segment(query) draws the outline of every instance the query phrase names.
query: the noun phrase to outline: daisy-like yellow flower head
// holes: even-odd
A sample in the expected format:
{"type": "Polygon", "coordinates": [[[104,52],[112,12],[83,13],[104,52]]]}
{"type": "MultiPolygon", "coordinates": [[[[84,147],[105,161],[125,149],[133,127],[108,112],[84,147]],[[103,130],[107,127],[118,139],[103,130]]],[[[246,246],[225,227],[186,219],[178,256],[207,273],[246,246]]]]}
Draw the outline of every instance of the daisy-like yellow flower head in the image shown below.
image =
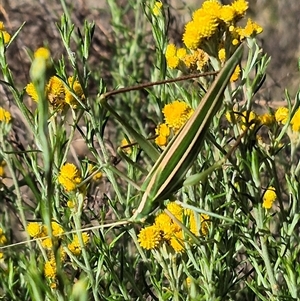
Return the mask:
{"type": "Polygon", "coordinates": [[[78,102],[71,92],[72,91],[72,89],[75,94],[81,101],[85,99],[85,95],[84,95],[82,87],[78,80],[75,80],[74,77],[69,77],[68,80],[69,86],[70,84],[71,91],[70,90],[68,87],[65,87],[65,102],[71,106],[73,108],[77,108],[78,104],[78,102]]]}
{"type": "Polygon", "coordinates": [[[274,187],[270,186],[265,192],[263,198],[263,208],[267,209],[271,209],[273,204],[277,197],[276,192],[274,187]]]}
{"type": "Polygon", "coordinates": [[[141,247],[148,250],[155,249],[159,244],[161,240],[161,237],[159,229],[156,225],[152,225],[144,228],[141,230],[138,236],[138,241],[141,247]]]}
{"type": "Polygon", "coordinates": [[[287,121],[289,116],[289,112],[288,108],[284,107],[280,107],[276,110],[275,115],[275,120],[279,123],[284,124],[282,125],[286,124],[287,121]]]}
{"type": "Polygon", "coordinates": [[[12,118],[10,112],[7,111],[1,107],[0,108],[0,122],[5,122],[3,123],[9,124],[12,118]]]}
{"type": "Polygon", "coordinates": [[[175,131],[175,133],[182,127],[191,116],[192,115],[194,111],[193,110],[189,105],[182,101],[177,100],[167,105],[166,104],[162,111],[164,115],[165,121],[166,124],[175,131]]]}
{"type": "Polygon", "coordinates": [[[275,121],[275,116],[273,114],[269,113],[265,113],[265,114],[258,116],[258,120],[261,125],[271,126],[275,121]]]}
{"type": "MultiPolygon", "coordinates": [[[[72,253],[73,255],[78,256],[80,255],[82,251],[78,236],[76,235],[75,235],[72,242],[69,245],[68,243],[68,248],[72,253]]],[[[89,235],[86,233],[82,233],[82,240],[85,247],[88,244],[89,240],[89,235]]]]}
{"type": "Polygon", "coordinates": [[[65,165],[61,167],[60,172],[58,178],[59,183],[63,186],[66,191],[71,192],[69,191],[74,191],[81,182],[82,181],[79,170],[77,168],[74,164],[70,163],[66,163],[65,165]]]}
{"type": "Polygon", "coordinates": [[[56,264],[55,260],[52,259],[52,260],[46,262],[44,266],[44,273],[45,277],[51,280],[54,280],[56,277],[56,272],[57,274],[56,268],[56,264]]]}
{"type": "Polygon", "coordinates": [[[43,238],[41,242],[42,247],[47,250],[51,250],[53,246],[53,243],[51,238],[49,237],[45,237],[47,238],[43,238]]]}
{"type": "Polygon", "coordinates": [[[220,10],[220,19],[227,24],[229,24],[234,21],[235,13],[235,12],[234,8],[230,5],[223,5],[220,10]]]}
{"type": "Polygon", "coordinates": [[[155,143],[160,146],[162,147],[166,146],[168,141],[168,137],[170,136],[170,129],[167,124],[163,123],[164,124],[159,124],[155,130],[156,134],[158,135],[155,140],[155,143]]]}
{"type": "Polygon", "coordinates": [[[178,204],[174,202],[169,202],[166,207],[179,221],[182,221],[183,210],[182,206],[181,206],[178,204]]]}
{"type": "Polygon", "coordinates": [[[57,222],[53,221],[51,223],[52,232],[53,236],[57,236],[55,237],[61,236],[64,232],[63,228],[62,228],[57,222]]]}
{"type": "Polygon", "coordinates": [[[39,237],[42,232],[42,228],[40,223],[34,222],[30,222],[29,224],[28,222],[27,229],[26,227],[27,232],[31,237],[35,238],[39,237]]]}
{"type": "Polygon", "coordinates": [[[235,0],[231,5],[234,11],[234,14],[237,19],[238,19],[242,18],[245,14],[248,8],[248,2],[244,0],[235,0]]]}
{"type": "Polygon", "coordinates": [[[37,58],[44,58],[42,59],[46,60],[50,59],[51,55],[49,49],[48,49],[44,47],[41,47],[37,49],[34,53],[34,57],[37,58]]]}
{"type": "Polygon", "coordinates": [[[172,237],[174,232],[177,231],[178,231],[178,229],[177,225],[173,223],[172,219],[165,213],[161,213],[155,218],[155,222],[154,225],[156,226],[160,233],[163,239],[167,241],[170,241],[171,237],[172,237]]]}
{"type": "Polygon", "coordinates": [[[222,6],[221,5],[218,0],[206,0],[208,1],[204,1],[202,5],[203,14],[206,14],[211,16],[215,18],[216,19],[220,18],[220,14],[222,6]]]}
{"type": "Polygon", "coordinates": [[[176,253],[183,253],[185,251],[184,242],[184,234],[182,230],[180,231],[175,232],[171,238],[170,242],[170,246],[173,248],[176,253]]]}
{"type": "Polygon", "coordinates": [[[49,101],[52,106],[56,108],[57,107],[64,104],[65,100],[65,88],[64,84],[61,80],[61,79],[55,76],[52,76],[49,80],[49,81],[46,87],[47,96],[49,101]]]}

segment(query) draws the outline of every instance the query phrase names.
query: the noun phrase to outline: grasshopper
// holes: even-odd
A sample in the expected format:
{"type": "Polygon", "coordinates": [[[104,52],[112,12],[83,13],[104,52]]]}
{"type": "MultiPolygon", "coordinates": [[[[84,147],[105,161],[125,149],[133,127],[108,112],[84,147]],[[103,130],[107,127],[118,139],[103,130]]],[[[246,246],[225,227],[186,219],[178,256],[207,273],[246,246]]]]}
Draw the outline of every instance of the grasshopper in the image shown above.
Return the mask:
{"type": "MultiPolygon", "coordinates": [[[[100,98],[100,102],[117,120],[121,122],[126,129],[129,135],[133,137],[149,157],[156,162],[150,171],[141,188],[142,193],[141,202],[131,218],[117,222],[88,227],[80,229],[79,231],[88,231],[103,228],[123,225],[131,223],[135,223],[144,222],[149,215],[158,208],[162,208],[164,201],[183,186],[185,177],[187,172],[197,157],[201,149],[205,137],[213,117],[221,106],[223,93],[235,68],[241,59],[244,47],[240,45],[232,56],[226,63],[224,67],[218,72],[205,73],[194,75],[190,75],[179,78],[125,88],[120,89],[103,94],[100,98]],[[142,89],[156,85],[165,83],[169,83],[207,75],[214,75],[218,74],[210,88],[196,109],[194,113],[177,135],[175,135],[161,154],[148,140],[140,135],[123,120],[110,106],[107,101],[108,97],[116,94],[134,90],[142,89]]],[[[11,246],[15,246],[38,240],[39,239],[33,239],[29,241],[24,241],[10,245],[0,247],[0,250],[11,246]]],[[[67,233],[78,233],[78,230],[74,230],[67,233]]],[[[220,167],[220,162],[216,166],[220,167]]]]}
{"type": "MultiPolygon", "coordinates": [[[[150,171],[141,188],[143,193],[140,204],[133,215],[128,222],[143,222],[151,212],[162,206],[162,202],[170,197],[175,192],[181,188],[187,172],[197,157],[202,147],[203,142],[213,117],[221,106],[223,93],[235,68],[241,59],[244,46],[240,45],[232,56],[218,74],[210,88],[191,117],[176,136],[171,140],[165,149],[160,155],[155,147],[148,141],[142,137],[121,118],[110,106],[107,101],[108,97],[114,94],[120,93],[128,90],[128,88],[121,89],[103,94],[100,100],[101,104],[125,126],[129,135],[133,137],[144,151],[156,162],[150,171]]],[[[147,87],[146,85],[141,85],[134,88],[135,90],[147,87]]],[[[155,84],[160,84],[163,82],[158,82],[155,84]]],[[[201,76],[201,73],[196,76],[201,76]]]]}

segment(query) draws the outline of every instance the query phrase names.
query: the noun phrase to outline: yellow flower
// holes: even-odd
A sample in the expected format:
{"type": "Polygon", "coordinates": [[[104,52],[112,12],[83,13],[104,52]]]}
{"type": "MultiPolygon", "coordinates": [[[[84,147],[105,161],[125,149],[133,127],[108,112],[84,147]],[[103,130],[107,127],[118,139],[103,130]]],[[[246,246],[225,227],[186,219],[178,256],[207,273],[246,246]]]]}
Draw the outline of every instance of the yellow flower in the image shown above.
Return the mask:
{"type": "MultiPolygon", "coordinates": [[[[183,36],[183,41],[186,47],[193,50],[200,48],[201,41],[204,39],[208,39],[213,36],[217,29],[218,25],[218,17],[211,12],[209,14],[206,9],[200,8],[194,12],[193,16],[193,20],[186,24],[185,29],[183,36]]],[[[218,15],[218,12],[215,13],[218,15]]]]}
{"type": "Polygon", "coordinates": [[[3,35],[4,44],[8,44],[11,39],[11,36],[8,32],[4,31],[0,31],[0,39],[3,35]]]}
{"type": "Polygon", "coordinates": [[[52,241],[53,240],[49,237],[42,239],[41,244],[44,249],[51,250],[53,245],[52,241]]]}
{"type": "Polygon", "coordinates": [[[197,49],[193,51],[192,50],[192,54],[187,54],[182,60],[188,69],[196,69],[201,71],[202,69],[207,63],[209,59],[209,57],[206,52],[201,49],[197,49]]]}
{"type": "Polygon", "coordinates": [[[263,198],[263,208],[267,209],[271,209],[273,204],[277,197],[276,192],[274,187],[270,186],[265,192],[263,198]]]}
{"type": "Polygon", "coordinates": [[[79,170],[77,169],[75,165],[70,163],[66,163],[65,165],[61,167],[59,177],[58,175],[58,180],[60,184],[64,187],[66,191],[74,191],[81,182],[82,181],[79,170]]]}
{"type": "Polygon", "coordinates": [[[220,62],[224,63],[226,59],[226,53],[225,48],[220,48],[218,52],[218,57],[220,61],[220,62]]]}
{"type": "Polygon", "coordinates": [[[242,18],[245,14],[248,8],[248,2],[244,0],[235,0],[231,5],[234,11],[235,17],[238,19],[242,18]]]}
{"type": "Polygon", "coordinates": [[[155,143],[158,145],[162,147],[167,145],[168,139],[169,135],[170,137],[170,129],[164,122],[163,124],[159,124],[155,130],[156,134],[159,136],[157,138],[156,136],[155,143]]]}
{"type": "Polygon", "coordinates": [[[183,253],[185,251],[184,244],[184,234],[182,230],[174,233],[175,234],[171,237],[170,244],[172,248],[173,248],[176,253],[183,253]]]}
{"type": "Polygon", "coordinates": [[[50,53],[49,49],[48,49],[44,47],[41,47],[37,49],[34,53],[34,57],[37,58],[42,58],[46,60],[50,59],[51,54],[50,53]]]}
{"type": "Polygon", "coordinates": [[[53,280],[56,278],[56,264],[55,260],[49,260],[51,261],[47,261],[44,266],[44,274],[46,278],[53,280]]]}
{"type": "Polygon", "coordinates": [[[251,111],[248,113],[247,111],[243,111],[241,115],[242,115],[240,119],[240,125],[242,130],[244,131],[249,127],[251,129],[253,129],[254,128],[256,123],[257,123],[257,114],[255,112],[251,111]]]}
{"type": "Polygon", "coordinates": [[[10,122],[12,117],[11,116],[10,112],[7,111],[1,107],[0,108],[0,122],[3,122],[7,124],[10,122]]]}
{"type": "Polygon", "coordinates": [[[52,221],[54,222],[51,222],[52,234],[57,237],[57,236],[61,236],[64,232],[63,228],[56,222],[52,221]]]}
{"type": "Polygon", "coordinates": [[[230,82],[234,82],[238,80],[241,70],[240,66],[238,65],[237,65],[230,79],[230,82]]]}
{"type": "MultiPolygon", "coordinates": [[[[73,255],[78,256],[81,254],[81,247],[78,236],[76,235],[75,235],[72,242],[69,245],[68,243],[68,248],[72,253],[73,255]]],[[[82,240],[85,247],[89,241],[89,235],[86,233],[82,233],[82,240]]]]}
{"type": "Polygon", "coordinates": [[[197,22],[191,21],[185,25],[185,30],[183,36],[183,41],[186,47],[190,49],[197,49],[200,45],[201,39],[202,37],[200,31],[198,27],[199,25],[195,23],[197,22]]]}
{"type": "MultiPolygon", "coordinates": [[[[85,99],[85,98],[82,87],[78,80],[75,80],[74,77],[69,77],[68,80],[69,86],[70,84],[71,92],[72,90],[75,94],[81,101],[85,99]]],[[[65,87],[65,102],[71,106],[73,108],[77,108],[78,104],[78,102],[75,97],[71,93],[69,88],[65,87]]]]}
{"type": "Polygon", "coordinates": [[[178,229],[177,225],[173,223],[172,219],[165,213],[163,212],[164,213],[160,213],[155,219],[154,227],[155,225],[163,238],[164,239],[168,241],[170,240],[173,235],[174,232],[180,230],[180,228],[178,229]]]}
{"type": "Polygon", "coordinates": [[[278,123],[282,123],[283,125],[286,124],[287,121],[289,116],[289,112],[288,108],[283,107],[279,107],[276,111],[275,114],[275,118],[278,123]]]}
{"type": "Polygon", "coordinates": [[[295,113],[292,119],[291,120],[292,130],[295,131],[299,132],[300,130],[300,107],[295,113]]]}
{"type": "Polygon", "coordinates": [[[255,22],[249,18],[245,27],[245,28],[240,30],[240,32],[239,32],[242,38],[245,37],[249,37],[253,35],[261,33],[263,30],[264,29],[255,22]]]}
{"type": "Polygon", "coordinates": [[[138,241],[141,247],[145,249],[150,250],[156,248],[159,244],[161,240],[161,237],[160,232],[157,226],[156,225],[152,225],[142,229],[139,234],[138,237],[138,241]]]}
{"type": "Polygon", "coordinates": [[[156,16],[158,16],[160,13],[161,9],[163,5],[161,1],[156,1],[152,10],[153,14],[156,16]]]}
{"type": "Polygon", "coordinates": [[[3,35],[4,44],[10,43],[9,42],[11,38],[10,34],[7,32],[6,32],[5,28],[4,23],[0,21],[0,37],[1,39],[3,35]]]}
{"type": "Polygon", "coordinates": [[[264,114],[259,116],[258,119],[259,123],[262,125],[270,126],[275,122],[275,118],[273,114],[267,113],[264,114]]]}
{"type": "Polygon", "coordinates": [[[177,100],[169,104],[165,105],[162,111],[164,115],[166,124],[175,131],[175,133],[182,127],[191,116],[194,112],[192,108],[187,104],[185,102],[177,100]]]}
{"type": "Polygon", "coordinates": [[[71,200],[68,200],[67,203],[68,208],[73,209],[74,208],[76,204],[75,201],[71,200]]]}
{"type": "Polygon", "coordinates": [[[182,206],[181,206],[174,202],[169,202],[166,207],[178,220],[182,222],[183,209],[182,206]]]}
{"type": "Polygon", "coordinates": [[[5,167],[6,165],[5,161],[2,161],[0,164],[0,177],[3,177],[1,178],[5,177],[5,167]]]}
{"type": "Polygon", "coordinates": [[[49,81],[46,87],[47,95],[49,101],[52,106],[56,108],[57,107],[65,103],[65,88],[64,84],[61,80],[61,79],[55,76],[52,76],[49,80],[49,81]]]}
{"type": "Polygon", "coordinates": [[[29,224],[28,222],[27,229],[26,227],[27,232],[31,237],[35,238],[40,237],[40,235],[42,232],[42,228],[40,224],[36,222],[30,222],[29,224]]]}
{"type": "Polygon", "coordinates": [[[27,93],[33,100],[37,102],[38,100],[38,95],[33,83],[29,83],[29,85],[28,83],[25,89],[27,93]]]}
{"type": "Polygon", "coordinates": [[[186,56],[187,52],[185,48],[179,48],[176,53],[176,55],[179,59],[183,60],[182,59],[186,56]]]}
{"type": "Polygon", "coordinates": [[[221,7],[220,14],[220,19],[226,23],[227,24],[233,22],[235,15],[235,11],[233,7],[229,5],[225,5],[221,7]]]}
{"type": "Polygon", "coordinates": [[[4,245],[7,241],[7,239],[4,233],[2,228],[0,228],[0,245],[4,245]]]}
{"type": "Polygon", "coordinates": [[[167,46],[165,56],[167,60],[168,58],[176,56],[176,54],[177,50],[175,45],[173,44],[168,44],[167,46]]]}
{"type": "Polygon", "coordinates": [[[174,57],[170,57],[166,59],[167,61],[167,66],[172,69],[173,69],[177,68],[180,62],[179,58],[176,56],[172,56],[174,57]]]}
{"type": "MultiPolygon", "coordinates": [[[[204,13],[211,16],[215,18],[219,18],[222,6],[220,5],[219,1],[215,0],[206,0],[208,1],[204,1],[203,5],[202,3],[202,7],[203,13],[204,13]]],[[[194,15],[193,17],[195,17],[194,15]]]]}
{"type": "Polygon", "coordinates": [[[0,252],[0,259],[1,261],[4,257],[4,253],[2,252],[0,252]]]}

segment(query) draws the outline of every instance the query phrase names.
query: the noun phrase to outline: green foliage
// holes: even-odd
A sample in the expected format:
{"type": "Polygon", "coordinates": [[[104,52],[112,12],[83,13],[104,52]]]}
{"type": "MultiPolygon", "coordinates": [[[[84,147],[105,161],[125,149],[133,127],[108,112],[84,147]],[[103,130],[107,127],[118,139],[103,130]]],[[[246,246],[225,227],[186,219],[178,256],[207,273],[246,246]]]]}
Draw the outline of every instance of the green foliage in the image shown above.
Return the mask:
{"type": "MultiPolygon", "coordinates": [[[[293,99],[286,90],[287,108],[272,109],[267,107],[265,114],[255,113],[256,96],[264,82],[270,58],[263,52],[253,34],[242,38],[240,47],[233,43],[233,32],[223,19],[216,29],[216,33],[202,41],[209,54],[202,74],[197,68],[192,70],[183,65],[184,60],[174,69],[166,54],[169,46],[168,23],[172,17],[167,5],[152,2],[130,1],[121,9],[114,0],[107,0],[116,44],[110,44],[112,54],[108,65],[110,80],[102,77],[101,61],[96,71],[90,60],[95,24],[86,20],[81,28],[76,29],[71,18],[71,9],[61,0],[64,13],[56,27],[61,37],[62,52],[59,60],[38,55],[36,49],[32,49],[30,76],[32,83],[23,83],[19,89],[6,57],[22,26],[7,43],[2,27],[0,39],[1,82],[8,90],[18,111],[24,131],[22,139],[16,136],[17,117],[0,108],[0,200],[0,299],[5,300],[259,300],[299,300],[300,271],[296,264],[299,259],[299,172],[300,90],[293,99]],[[192,113],[177,131],[166,123],[166,105],[173,104],[175,100],[180,100],[170,113],[176,113],[182,102],[192,113]],[[158,143],[161,123],[171,128],[165,143],[158,143]],[[242,69],[239,80],[230,82],[238,64],[242,69]],[[132,19],[132,26],[127,26],[123,19],[126,12],[132,19]],[[224,62],[217,53],[223,46],[226,52],[224,62]],[[90,86],[96,82],[96,92],[90,86]],[[163,222],[158,226],[159,216],[163,222]]],[[[190,56],[196,53],[187,48],[190,56]]]]}

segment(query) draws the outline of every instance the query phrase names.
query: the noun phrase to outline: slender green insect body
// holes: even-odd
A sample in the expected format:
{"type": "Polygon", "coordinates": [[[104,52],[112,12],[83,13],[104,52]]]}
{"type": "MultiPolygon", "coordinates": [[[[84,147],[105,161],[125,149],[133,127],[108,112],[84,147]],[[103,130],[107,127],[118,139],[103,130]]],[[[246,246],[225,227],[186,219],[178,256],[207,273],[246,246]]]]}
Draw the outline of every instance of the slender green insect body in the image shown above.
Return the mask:
{"type": "Polygon", "coordinates": [[[162,201],[167,199],[182,186],[183,181],[186,174],[198,155],[202,147],[205,136],[209,128],[212,119],[222,104],[222,97],[232,74],[237,65],[242,57],[243,49],[241,45],[227,62],[214,81],[212,85],[207,93],[200,103],[192,116],[177,135],[172,140],[160,156],[147,177],[143,186],[144,192],[140,205],[131,219],[133,221],[137,221],[145,219],[151,211],[160,206],[162,201]]]}

